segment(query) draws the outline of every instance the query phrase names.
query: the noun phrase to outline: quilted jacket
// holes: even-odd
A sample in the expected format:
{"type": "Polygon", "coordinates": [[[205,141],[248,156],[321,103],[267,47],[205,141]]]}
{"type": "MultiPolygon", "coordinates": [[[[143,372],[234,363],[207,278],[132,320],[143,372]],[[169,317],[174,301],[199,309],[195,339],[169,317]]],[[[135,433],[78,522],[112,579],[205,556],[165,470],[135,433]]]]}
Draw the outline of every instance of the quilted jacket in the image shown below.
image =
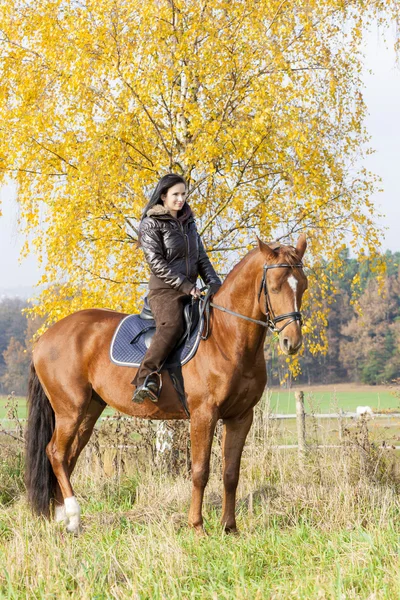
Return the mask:
{"type": "Polygon", "coordinates": [[[189,205],[185,204],[178,218],[173,217],[169,211],[161,204],[157,204],[149,210],[140,225],[140,245],[144,251],[151,273],[149,289],[173,288],[189,295],[195,284],[199,274],[207,286],[213,286],[215,292],[221,282],[206,253],[200,237],[189,205]]]}

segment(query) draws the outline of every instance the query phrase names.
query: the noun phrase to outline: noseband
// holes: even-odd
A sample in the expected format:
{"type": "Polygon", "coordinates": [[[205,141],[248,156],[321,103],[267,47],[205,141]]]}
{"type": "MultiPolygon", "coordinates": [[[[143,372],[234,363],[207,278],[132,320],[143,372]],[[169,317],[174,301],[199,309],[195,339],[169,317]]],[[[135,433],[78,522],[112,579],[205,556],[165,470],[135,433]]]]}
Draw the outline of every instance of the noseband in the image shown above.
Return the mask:
{"type": "Polygon", "coordinates": [[[299,322],[300,326],[301,326],[303,322],[301,312],[295,311],[276,316],[273,311],[268,290],[267,277],[267,270],[274,268],[304,268],[302,263],[292,265],[284,263],[279,263],[281,264],[264,265],[263,270],[263,275],[258,294],[258,301],[260,301],[262,292],[264,292],[266,321],[261,321],[241,314],[211,302],[209,305],[219,310],[257,324],[259,324],[267,328],[272,332],[280,334],[291,322],[299,322]],[[281,327],[279,329],[276,325],[281,322],[288,319],[290,320],[281,327]]]}

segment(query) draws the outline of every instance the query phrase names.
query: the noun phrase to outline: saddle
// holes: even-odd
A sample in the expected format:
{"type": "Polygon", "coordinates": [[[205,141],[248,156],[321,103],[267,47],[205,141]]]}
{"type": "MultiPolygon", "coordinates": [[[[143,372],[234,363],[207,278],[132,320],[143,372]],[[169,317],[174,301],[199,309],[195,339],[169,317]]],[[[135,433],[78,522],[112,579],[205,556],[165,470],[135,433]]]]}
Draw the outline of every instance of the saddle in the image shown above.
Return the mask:
{"type": "MultiPolygon", "coordinates": [[[[212,290],[208,289],[206,295],[199,299],[189,297],[185,303],[183,312],[185,324],[185,332],[176,347],[172,349],[162,368],[168,371],[177,394],[185,412],[190,417],[184,386],[181,367],[191,360],[197,352],[201,339],[207,339],[209,332],[209,309],[212,290]]],[[[140,314],[127,315],[119,324],[113,336],[110,347],[110,359],[115,365],[122,366],[139,367],[156,330],[156,325],[146,296],[140,314]]]]}
{"type": "MultiPolygon", "coordinates": [[[[120,322],[114,334],[110,348],[110,359],[115,364],[121,366],[139,367],[146,351],[149,346],[156,329],[155,322],[146,296],[140,314],[128,315],[120,322]]],[[[195,354],[199,345],[204,324],[204,310],[202,305],[203,301],[188,298],[183,311],[185,326],[185,332],[178,344],[171,352],[163,367],[167,369],[182,366],[188,362],[195,354]]]]}
{"type": "MultiPolygon", "coordinates": [[[[185,339],[189,338],[194,329],[197,327],[199,320],[199,301],[188,299],[184,304],[183,314],[185,326],[185,332],[182,338],[178,343],[178,347],[185,339]]],[[[145,341],[146,347],[149,347],[154,331],[155,324],[153,315],[148,301],[148,297],[146,295],[139,318],[149,321],[153,323],[148,331],[151,332],[150,336],[145,337],[145,341]]]]}

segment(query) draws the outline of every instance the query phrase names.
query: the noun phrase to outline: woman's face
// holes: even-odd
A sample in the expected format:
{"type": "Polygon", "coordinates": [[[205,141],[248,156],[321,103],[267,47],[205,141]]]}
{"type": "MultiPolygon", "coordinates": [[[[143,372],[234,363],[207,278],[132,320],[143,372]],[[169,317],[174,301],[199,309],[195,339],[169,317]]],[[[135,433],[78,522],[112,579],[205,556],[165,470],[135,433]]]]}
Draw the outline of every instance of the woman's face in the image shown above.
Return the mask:
{"type": "Polygon", "coordinates": [[[186,200],[186,186],[182,183],[178,183],[167,190],[167,193],[161,196],[162,202],[163,200],[164,207],[172,213],[176,213],[181,210],[186,200]]]}

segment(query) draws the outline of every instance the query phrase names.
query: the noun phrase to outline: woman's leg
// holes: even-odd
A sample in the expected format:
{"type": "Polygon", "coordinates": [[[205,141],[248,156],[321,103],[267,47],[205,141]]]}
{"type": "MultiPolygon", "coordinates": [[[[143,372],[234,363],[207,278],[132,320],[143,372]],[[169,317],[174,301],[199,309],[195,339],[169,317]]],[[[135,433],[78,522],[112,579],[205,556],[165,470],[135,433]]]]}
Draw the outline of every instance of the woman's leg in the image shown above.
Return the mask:
{"type": "Polygon", "coordinates": [[[184,333],[183,306],[183,300],[188,296],[171,288],[166,289],[151,290],[148,297],[149,302],[156,324],[156,331],[135,378],[135,385],[138,387],[142,385],[149,374],[160,369],[163,363],[184,333]]]}

